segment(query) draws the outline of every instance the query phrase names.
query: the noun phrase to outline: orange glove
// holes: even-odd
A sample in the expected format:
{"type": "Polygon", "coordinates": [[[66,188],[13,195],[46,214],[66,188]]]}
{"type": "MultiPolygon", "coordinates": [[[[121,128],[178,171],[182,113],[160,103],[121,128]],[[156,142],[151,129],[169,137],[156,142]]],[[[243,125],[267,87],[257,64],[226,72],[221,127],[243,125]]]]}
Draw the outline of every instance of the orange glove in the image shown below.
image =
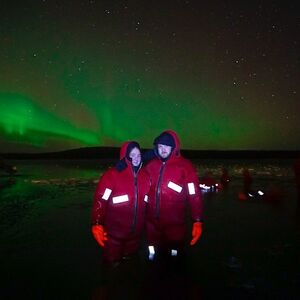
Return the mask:
{"type": "Polygon", "coordinates": [[[195,245],[197,241],[198,241],[202,234],[202,223],[200,222],[195,222],[194,224],[193,222],[192,236],[193,238],[190,243],[191,246],[195,245]]]}
{"type": "Polygon", "coordinates": [[[107,234],[104,229],[105,228],[101,225],[93,225],[92,228],[92,233],[94,237],[98,243],[101,247],[104,247],[104,243],[108,238],[107,239],[107,234]]]}

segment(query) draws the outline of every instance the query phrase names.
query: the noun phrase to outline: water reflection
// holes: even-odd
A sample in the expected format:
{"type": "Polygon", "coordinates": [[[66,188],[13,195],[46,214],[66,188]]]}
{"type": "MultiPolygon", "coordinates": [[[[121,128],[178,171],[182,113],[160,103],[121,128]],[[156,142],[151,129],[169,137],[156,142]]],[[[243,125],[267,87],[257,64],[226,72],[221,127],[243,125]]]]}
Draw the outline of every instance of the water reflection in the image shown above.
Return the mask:
{"type": "Polygon", "coordinates": [[[18,294],[23,297],[26,291],[35,298],[42,299],[55,298],[106,299],[120,295],[129,295],[131,299],[202,299],[213,298],[220,289],[223,296],[239,299],[250,296],[261,297],[269,294],[275,298],[285,292],[286,298],[297,294],[299,285],[300,213],[297,203],[294,175],[290,164],[271,164],[219,161],[198,163],[197,168],[201,178],[209,170],[215,178],[219,178],[224,166],[228,169],[230,176],[230,185],[225,189],[204,195],[205,205],[205,221],[202,239],[196,247],[187,249],[188,255],[187,267],[185,271],[171,270],[162,265],[150,266],[143,257],[140,262],[129,262],[113,276],[116,280],[107,280],[100,264],[101,254],[90,233],[90,214],[93,194],[99,174],[106,168],[95,162],[79,163],[73,165],[69,161],[66,168],[62,162],[27,162],[17,163],[18,173],[12,177],[0,176],[0,208],[1,280],[3,295],[12,298],[18,294]],[[256,197],[240,203],[237,198],[238,192],[243,190],[242,170],[245,166],[254,173],[252,187],[255,191],[262,189],[265,193],[265,197],[256,197]],[[273,203],[280,209],[273,210],[273,203]]]}

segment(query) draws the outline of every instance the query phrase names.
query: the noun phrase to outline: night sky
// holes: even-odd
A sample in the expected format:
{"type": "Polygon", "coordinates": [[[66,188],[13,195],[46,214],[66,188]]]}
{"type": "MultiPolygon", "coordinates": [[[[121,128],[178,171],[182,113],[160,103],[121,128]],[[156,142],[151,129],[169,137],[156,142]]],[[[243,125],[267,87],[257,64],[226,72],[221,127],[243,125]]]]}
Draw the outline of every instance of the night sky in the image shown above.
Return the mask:
{"type": "Polygon", "coordinates": [[[298,1],[213,1],[143,0],[128,1],[108,0],[78,1],[74,0],[0,1],[0,152],[48,152],[88,146],[120,146],[124,140],[134,139],[140,142],[142,147],[151,147],[153,139],[163,130],[172,129],[178,132],[183,149],[216,150],[300,150],[300,70],[300,11],[298,1]]]}

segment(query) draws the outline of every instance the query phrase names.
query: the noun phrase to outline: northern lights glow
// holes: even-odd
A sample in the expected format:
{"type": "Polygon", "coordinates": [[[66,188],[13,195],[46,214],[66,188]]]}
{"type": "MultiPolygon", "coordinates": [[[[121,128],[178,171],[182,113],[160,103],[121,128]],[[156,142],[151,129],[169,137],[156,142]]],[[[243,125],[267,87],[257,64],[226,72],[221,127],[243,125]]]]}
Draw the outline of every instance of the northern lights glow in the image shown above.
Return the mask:
{"type": "Polygon", "coordinates": [[[60,1],[56,3],[49,1],[23,2],[17,6],[13,2],[3,1],[1,5],[2,16],[0,26],[1,47],[0,52],[0,152],[35,152],[54,151],[86,146],[119,146],[124,140],[137,139],[143,147],[150,147],[155,136],[165,129],[172,129],[178,132],[183,148],[189,149],[246,150],[294,150],[300,148],[300,123],[298,119],[300,108],[298,93],[299,79],[299,24],[293,4],[214,4],[200,4],[196,1],[166,1],[162,3],[122,1],[60,1]]]}
{"type": "Polygon", "coordinates": [[[8,140],[17,141],[29,141],[35,146],[45,146],[46,142],[50,137],[49,134],[53,136],[68,138],[75,141],[78,141],[87,145],[92,145],[98,142],[96,134],[82,128],[78,128],[64,120],[60,119],[34,104],[32,100],[26,98],[18,95],[0,94],[0,124],[8,140]]]}

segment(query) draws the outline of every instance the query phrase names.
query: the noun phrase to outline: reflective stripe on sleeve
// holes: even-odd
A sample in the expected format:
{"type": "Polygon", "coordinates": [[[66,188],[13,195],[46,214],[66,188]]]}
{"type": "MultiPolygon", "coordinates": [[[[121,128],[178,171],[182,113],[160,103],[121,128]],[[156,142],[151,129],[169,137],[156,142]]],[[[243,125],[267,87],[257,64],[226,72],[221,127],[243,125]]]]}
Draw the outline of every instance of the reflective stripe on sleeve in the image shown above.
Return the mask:
{"type": "Polygon", "coordinates": [[[154,246],[148,246],[149,254],[148,258],[150,259],[148,260],[154,260],[155,252],[154,246]]]}
{"type": "Polygon", "coordinates": [[[112,200],[114,204],[125,202],[129,201],[129,199],[128,195],[120,195],[122,196],[113,197],[112,200]]]}
{"type": "Polygon", "coordinates": [[[111,194],[112,190],[108,188],[106,188],[104,193],[102,197],[102,199],[107,200],[108,200],[108,199],[111,194]]]}
{"type": "Polygon", "coordinates": [[[188,183],[188,187],[189,193],[190,195],[194,195],[195,193],[195,187],[194,183],[188,183]]]}
{"type": "Polygon", "coordinates": [[[179,193],[182,191],[182,187],[178,185],[171,181],[170,180],[167,186],[171,189],[179,193]]]}

